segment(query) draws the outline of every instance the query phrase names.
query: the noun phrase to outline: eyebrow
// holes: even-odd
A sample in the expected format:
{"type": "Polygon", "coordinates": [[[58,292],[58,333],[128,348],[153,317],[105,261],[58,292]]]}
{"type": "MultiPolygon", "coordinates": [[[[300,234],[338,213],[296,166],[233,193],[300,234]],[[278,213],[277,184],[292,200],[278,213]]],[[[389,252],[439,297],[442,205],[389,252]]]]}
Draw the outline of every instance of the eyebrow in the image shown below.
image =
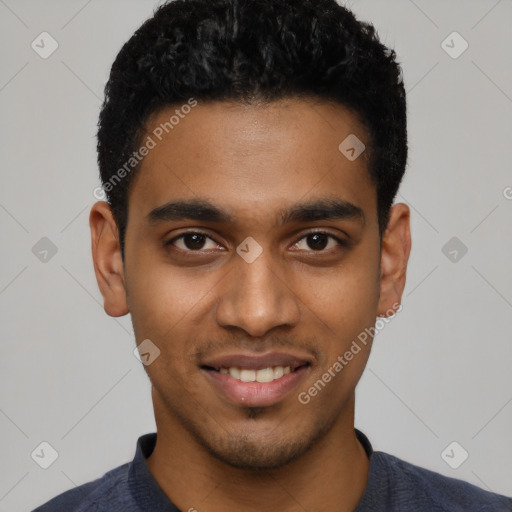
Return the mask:
{"type": "MultiPolygon", "coordinates": [[[[365,218],[363,209],[350,202],[337,198],[325,198],[297,204],[279,211],[277,217],[279,225],[294,222],[307,222],[323,220],[353,220],[364,224],[365,218]]],[[[157,225],[164,222],[189,219],[193,220],[225,224],[233,223],[235,219],[233,215],[206,200],[191,199],[174,201],[169,202],[152,210],[146,217],[150,225],[157,225]]]]}

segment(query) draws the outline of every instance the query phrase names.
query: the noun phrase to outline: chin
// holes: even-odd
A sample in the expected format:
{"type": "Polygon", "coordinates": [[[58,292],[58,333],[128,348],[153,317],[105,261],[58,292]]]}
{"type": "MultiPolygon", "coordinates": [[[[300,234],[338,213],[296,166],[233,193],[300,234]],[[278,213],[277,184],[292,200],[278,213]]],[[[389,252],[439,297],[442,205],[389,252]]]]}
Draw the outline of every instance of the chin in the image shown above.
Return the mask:
{"type": "Polygon", "coordinates": [[[205,437],[197,432],[195,433],[198,440],[209,453],[218,460],[232,467],[247,470],[268,470],[281,468],[293,462],[311,450],[329,431],[331,424],[327,422],[322,424],[313,424],[308,432],[297,429],[281,430],[279,434],[276,426],[271,432],[247,434],[247,431],[230,433],[225,430],[214,438],[210,435],[205,437]]]}
{"type": "Polygon", "coordinates": [[[210,454],[223,463],[236,468],[247,470],[264,470],[277,469],[286,466],[298,458],[310,448],[302,442],[290,442],[282,443],[277,445],[273,443],[250,441],[246,439],[232,439],[222,446],[204,446],[210,453],[210,454]]]}

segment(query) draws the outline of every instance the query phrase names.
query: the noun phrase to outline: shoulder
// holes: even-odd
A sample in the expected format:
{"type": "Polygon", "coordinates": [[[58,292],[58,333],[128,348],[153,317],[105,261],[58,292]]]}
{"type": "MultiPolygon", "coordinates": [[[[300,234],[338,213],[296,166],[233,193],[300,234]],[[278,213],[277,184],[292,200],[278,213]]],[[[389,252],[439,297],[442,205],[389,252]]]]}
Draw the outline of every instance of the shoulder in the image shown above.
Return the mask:
{"type": "Polygon", "coordinates": [[[405,510],[409,504],[415,510],[424,510],[444,512],[470,511],[481,512],[512,512],[512,498],[493,493],[461,480],[445,476],[435,472],[415,465],[383,452],[373,452],[372,457],[373,461],[381,473],[385,473],[386,486],[405,510]]]}
{"type": "Polygon", "coordinates": [[[108,509],[102,507],[101,504],[109,503],[108,510],[112,512],[116,512],[112,505],[118,504],[122,507],[118,510],[129,511],[123,505],[124,498],[128,496],[127,476],[129,463],[126,463],[107,472],[102,477],[69,490],[55,497],[49,501],[32,511],[35,512],[101,512],[108,509]]]}

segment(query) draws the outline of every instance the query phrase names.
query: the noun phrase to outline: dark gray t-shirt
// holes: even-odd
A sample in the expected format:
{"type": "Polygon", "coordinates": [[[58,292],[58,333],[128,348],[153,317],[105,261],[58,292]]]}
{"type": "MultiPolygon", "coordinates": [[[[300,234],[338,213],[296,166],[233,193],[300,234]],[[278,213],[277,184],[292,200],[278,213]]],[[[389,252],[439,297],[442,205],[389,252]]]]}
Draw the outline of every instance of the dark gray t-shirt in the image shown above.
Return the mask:
{"type": "MultiPolygon", "coordinates": [[[[368,439],[363,433],[356,429],[356,434],[370,459],[369,474],[366,489],[357,507],[354,512],[459,512],[512,512],[512,499],[483,490],[466,482],[444,476],[411,464],[386,453],[374,451],[368,439]]],[[[156,433],[142,435],[138,440],[135,456],[133,460],[108,472],[101,478],[65,492],[34,510],[34,512],[184,512],[175,507],[159,486],[149,470],[146,459],[153,451],[156,441],[156,433]]]]}

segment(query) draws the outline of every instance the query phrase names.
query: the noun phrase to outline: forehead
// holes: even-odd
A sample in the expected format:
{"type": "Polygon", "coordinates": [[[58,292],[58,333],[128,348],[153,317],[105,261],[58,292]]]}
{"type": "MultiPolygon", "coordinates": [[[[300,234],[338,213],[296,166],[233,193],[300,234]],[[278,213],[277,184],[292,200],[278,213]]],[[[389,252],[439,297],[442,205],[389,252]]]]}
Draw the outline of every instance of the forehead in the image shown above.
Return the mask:
{"type": "Polygon", "coordinates": [[[277,211],[297,203],[324,197],[337,198],[355,205],[371,214],[376,210],[376,191],[367,169],[368,155],[366,150],[356,159],[352,159],[351,145],[358,152],[362,146],[354,146],[354,142],[368,143],[366,132],[355,115],[341,105],[301,99],[287,99],[266,104],[252,105],[230,102],[200,102],[189,109],[179,105],[162,109],[150,118],[142,142],[152,147],[142,161],[130,189],[129,204],[129,218],[146,218],[151,211],[173,200],[207,200],[231,213],[231,220],[241,219],[254,221],[268,219],[274,223],[277,211]]]}

